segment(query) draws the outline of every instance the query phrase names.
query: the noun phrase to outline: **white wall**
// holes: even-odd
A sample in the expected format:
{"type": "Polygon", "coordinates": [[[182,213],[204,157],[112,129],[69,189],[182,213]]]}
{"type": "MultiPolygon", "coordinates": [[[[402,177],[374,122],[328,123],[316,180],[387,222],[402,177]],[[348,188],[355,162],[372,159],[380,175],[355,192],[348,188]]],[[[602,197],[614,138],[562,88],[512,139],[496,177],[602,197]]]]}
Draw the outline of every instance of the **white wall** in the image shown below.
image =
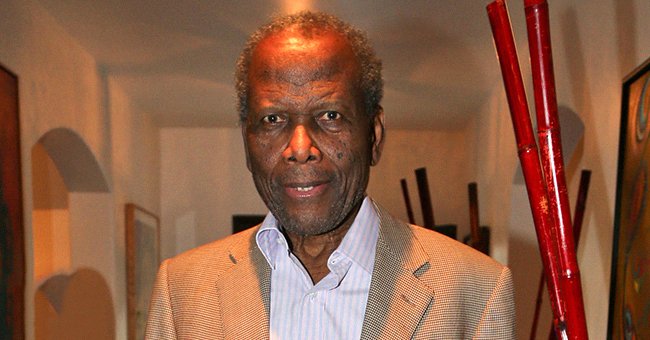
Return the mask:
{"type": "Polygon", "coordinates": [[[33,277],[32,214],[33,208],[31,162],[32,148],[45,133],[55,128],[64,127],[78,134],[90,149],[109,184],[110,194],[72,194],[70,198],[70,218],[72,265],[74,271],[82,266],[93,268],[103,275],[111,291],[116,317],[116,333],[118,338],[126,338],[126,307],[124,269],[124,232],[122,211],[124,202],[133,201],[155,212],[159,212],[158,134],[148,119],[127,104],[128,100],[113,87],[109,91],[108,82],[98,69],[96,62],[40,5],[31,0],[3,0],[0,15],[0,62],[19,77],[19,88],[24,215],[26,248],[26,339],[33,339],[33,307],[35,284],[33,277]],[[114,106],[106,105],[112,100],[116,102],[114,106]]]}
{"type": "Polygon", "coordinates": [[[111,145],[112,149],[111,162],[113,177],[112,213],[114,217],[113,230],[114,238],[112,251],[117,267],[113,278],[115,282],[114,298],[118,300],[115,305],[117,335],[126,330],[126,317],[127,313],[126,298],[126,288],[125,209],[125,203],[133,203],[160,216],[160,138],[159,131],[149,114],[138,111],[130,102],[126,93],[110,78],[105,81],[106,96],[111,122],[109,127],[111,134],[111,145]]]}
{"type": "MultiPolygon", "coordinates": [[[[581,169],[592,169],[591,185],[578,255],[581,270],[588,328],[591,338],[602,339],[606,337],[609,297],[609,289],[615,196],[622,78],[650,55],[650,2],[643,0],[627,0],[591,1],[551,2],[551,26],[556,79],[559,104],[567,106],[577,113],[585,124],[585,136],[578,148],[578,159],[569,166],[567,175],[570,197],[574,203],[581,169]]],[[[477,119],[475,139],[479,149],[476,155],[480,169],[479,176],[496,180],[487,200],[490,206],[485,213],[486,219],[509,227],[511,237],[525,238],[522,242],[536,245],[533,228],[530,222],[530,211],[525,209],[511,210],[511,201],[520,190],[511,186],[518,161],[502,83],[496,84],[492,101],[486,105],[485,110],[477,119]]],[[[539,273],[539,257],[536,246],[530,246],[527,254],[521,248],[510,255],[514,272],[518,306],[518,338],[528,338],[534,301],[530,287],[536,287],[539,273]]],[[[519,43],[520,61],[526,74],[528,62],[523,10],[518,2],[510,2],[510,13],[519,43]]],[[[548,323],[542,323],[538,328],[538,336],[548,336],[548,323]]]]}
{"type": "Polygon", "coordinates": [[[265,214],[267,210],[258,195],[249,172],[246,167],[243,145],[240,129],[236,128],[166,128],[161,130],[161,197],[163,258],[172,256],[189,248],[227,236],[232,232],[232,214],[265,214]]]}

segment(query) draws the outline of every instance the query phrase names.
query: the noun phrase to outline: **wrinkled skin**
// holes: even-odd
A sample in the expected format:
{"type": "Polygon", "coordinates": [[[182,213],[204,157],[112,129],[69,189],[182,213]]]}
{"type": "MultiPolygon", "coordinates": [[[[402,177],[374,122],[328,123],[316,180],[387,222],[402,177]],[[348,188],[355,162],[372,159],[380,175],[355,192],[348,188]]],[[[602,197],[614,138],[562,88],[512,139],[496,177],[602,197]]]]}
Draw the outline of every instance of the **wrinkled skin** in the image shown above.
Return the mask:
{"type": "Polygon", "coordinates": [[[383,111],[371,116],[364,111],[362,95],[358,87],[359,66],[347,41],[338,34],[330,32],[311,33],[307,36],[297,29],[290,28],[263,39],[254,51],[249,71],[249,113],[242,127],[247,157],[247,164],[261,197],[282,226],[294,251],[316,282],[329,271],[325,266],[328,256],[339,244],[358,212],[367,187],[370,166],[378,163],[383,139],[383,111]]]}

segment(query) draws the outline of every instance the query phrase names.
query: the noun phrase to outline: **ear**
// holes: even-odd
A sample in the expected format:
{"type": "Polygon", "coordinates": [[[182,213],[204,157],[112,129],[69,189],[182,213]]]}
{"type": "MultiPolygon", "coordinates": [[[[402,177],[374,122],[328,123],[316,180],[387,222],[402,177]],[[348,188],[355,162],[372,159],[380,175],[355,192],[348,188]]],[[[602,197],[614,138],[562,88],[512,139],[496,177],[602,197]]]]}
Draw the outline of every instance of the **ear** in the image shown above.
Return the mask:
{"type": "Polygon", "coordinates": [[[247,122],[245,121],[241,121],[241,129],[244,146],[245,151],[246,163],[248,170],[251,171],[251,163],[249,149],[247,139],[247,122]]]}
{"type": "Polygon", "coordinates": [[[372,144],[371,165],[374,166],[379,162],[381,155],[383,147],[384,139],[384,116],[383,107],[379,106],[378,110],[374,117],[372,125],[372,144]]]}

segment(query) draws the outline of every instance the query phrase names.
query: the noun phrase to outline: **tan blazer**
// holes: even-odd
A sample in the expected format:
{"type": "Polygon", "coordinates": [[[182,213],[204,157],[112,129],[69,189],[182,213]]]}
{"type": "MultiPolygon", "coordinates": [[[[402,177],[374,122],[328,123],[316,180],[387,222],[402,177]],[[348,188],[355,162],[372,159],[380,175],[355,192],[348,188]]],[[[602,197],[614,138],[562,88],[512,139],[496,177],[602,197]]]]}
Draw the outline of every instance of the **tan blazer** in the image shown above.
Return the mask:
{"type": "MultiPolygon", "coordinates": [[[[443,235],[415,226],[405,224],[391,217],[383,208],[375,206],[380,218],[380,224],[375,263],[362,332],[361,339],[514,339],[514,307],[512,281],[509,269],[478,252],[443,235]]],[[[270,268],[255,242],[256,227],[246,231],[200,247],[163,262],[160,268],[151,303],[145,339],[269,339],[270,268]]]]}

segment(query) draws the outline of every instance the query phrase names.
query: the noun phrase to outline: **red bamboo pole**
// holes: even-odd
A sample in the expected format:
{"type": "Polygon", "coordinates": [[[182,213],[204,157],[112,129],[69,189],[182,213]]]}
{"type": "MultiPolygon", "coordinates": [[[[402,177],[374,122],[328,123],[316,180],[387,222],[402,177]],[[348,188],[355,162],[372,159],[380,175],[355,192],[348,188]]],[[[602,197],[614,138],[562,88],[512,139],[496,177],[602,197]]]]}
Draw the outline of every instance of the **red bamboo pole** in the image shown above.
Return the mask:
{"type": "Polygon", "coordinates": [[[557,107],[553,69],[548,8],[547,0],[524,0],[530,53],[538,131],[538,135],[542,164],[548,192],[549,206],[559,250],[559,281],[563,295],[563,301],[566,307],[566,325],[556,324],[556,334],[560,334],[564,331],[563,326],[567,327],[568,336],[572,339],[588,339],[582,294],[580,276],[575,249],[575,242],[571,222],[569,202],[563,164],[559,121],[557,107]]]}
{"type": "MultiPolygon", "coordinates": [[[[582,170],[579,185],[578,195],[574,212],[573,226],[575,245],[576,250],[577,250],[579,243],[587,197],[590,182],[591,170],[582,170]]],[[[530,335],[530,339],[533,340],[536,338],[537,326],[539,318],[542,299],[543,287],[545,280],[544,272],[542,269],[538,286],[534,316],[530,335]]],[[[552,325],[549,337],[549,339],[554,339],[555,337],[554,327],[552,325]]]]}
{"type": "MultiPolygon", "coordinates": [[[[575,248],[577,253],[578,247],[582,228],[584,213],[586,206],[586,201],[590,184],[591,170],[582,170],[580,179],[578,195],[576,203],[573,221],[573,231],[575,243],[575,248]]],[[[553,328],[552,326],[549,335],[549,340],[553,340],[557,339],[553,328]]],[[[542,277],[543,279],[543,272],[542,277]]]]}
{"type": "Polygon", "coordinates": [[[503,0],[497,0],[486,6],[491,25],[495,44],[501,69],[517,143],[518,152],[528,193],[532,213],[545,272],[548,278],[547,283],[552,308],[554,316],[554,325],[564,325],[565,319],[565,310],[561,298],[560,286],[558,280],[558,251],[555,236],[552,232],[551,227],[553,223],[552,217],[549,213],[548,199],[529,113],[515,45],[506,6],[503,0]]]}
{"type": "Polygon", "coordinates": [[[406,179],[401,179],[400,181],[402,192],[406,207],[408,219],[410,224],[415,224],[415,220],[413,212],[407,185],[406,179]]]}

